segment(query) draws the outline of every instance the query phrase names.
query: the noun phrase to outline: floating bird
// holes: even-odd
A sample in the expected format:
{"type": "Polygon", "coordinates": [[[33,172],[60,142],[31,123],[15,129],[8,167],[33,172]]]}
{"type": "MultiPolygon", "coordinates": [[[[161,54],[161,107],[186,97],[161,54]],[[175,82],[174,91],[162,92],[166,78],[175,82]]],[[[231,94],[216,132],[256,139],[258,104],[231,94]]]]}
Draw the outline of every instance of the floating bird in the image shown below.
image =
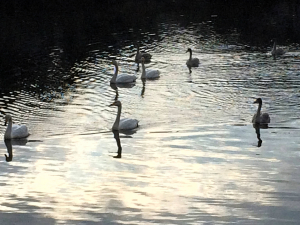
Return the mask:
{"type": "Polygon", "coordinates": [[[253,103],[257,103],[259,104],[258,109],[256,114],[254,114],[252,121],[253,124],[266,124],[270,123],[270,118],[268,113],[261,113],[262,104],[262,100],[261,98],[257,98],[255,102],[253,103]]]}
{"type": "Polygon", "coordinates": [[[142,52],[139,51],[139,45],[137,45],[137,52],[135,58],[135,62],[137,63],[141,63],[142,56],[143,58],[144,56],[145,62],[150,62],[152,55],[150,53],[142,52]]]}
{"type": "Polygon", "coordinates": [[[141,58],[142,66],[142,74],[141,79],[156,79],[160,77],[160,73],[159,70],[155,69],[147,69],[146,71],[145,67],[144,62],[145,64],[145,58],[143,57],[141,58]]]}
{"type": "Polygon", "coordinates": [[[139,121],[135,119],[132,119],[124,118],[120,120],[121,113],[122,107],[122,105],[120,101],[116,101],[110,105],[108,106],[116,106],[118,107],[118,111],[115,122],[114,123],[112,127],[112,130],[130,130],[138,127],[138,123],[139,121]]]}
{"type": "Polygon", "coordinates": [[[190,56],[186,63],[186,64],[189,68],[192,67],[198,67],[199,65],[199,59],[197,58],[192,58],[192,52],[191,48],[188,48],[186,52],[189,52],[190,54],[190,56]]]}
{"type": "Polygon", "coordinates": [[[26,125],[20,125],[12,124],[12,119],[11,115],[7,114],[5,117],[5,127],[8,121],[8,123],[7,128],[4,135],[4,139],[17,139],[24,138],[28,136],[29,136],[28,129],[26,125]]]}
{"type": "Polygon", "coordinates": [[[135,82],[136,78],[136,76],[127,74],[119,74],[118,76],[118,63],[114,60],[112,60],[112,63],[115,67],[115,71],[113,76],[110,81],[110,83],[117,84],[131,83],[135,82]]]}
{"type": "Polygon", "coordinates": [[[276,59],[277,56],[281,56],[285,54],[286,52],[285,50],[281,48],[277,48],[276,45],[276,40],[274,40],[273,47],[271,53],[274,59],[276,59]]]}

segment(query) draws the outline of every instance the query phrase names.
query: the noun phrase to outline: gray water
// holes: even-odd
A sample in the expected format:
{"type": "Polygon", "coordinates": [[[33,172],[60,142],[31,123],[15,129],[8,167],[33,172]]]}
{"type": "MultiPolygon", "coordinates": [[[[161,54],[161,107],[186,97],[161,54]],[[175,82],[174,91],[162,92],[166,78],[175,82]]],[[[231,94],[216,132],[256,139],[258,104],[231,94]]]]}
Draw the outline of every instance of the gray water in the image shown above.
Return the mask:
{"type": "MultiPolygon", "coordinates": [[[[241,45],[224,43],[209,27],[202,24],[190,24],[187,28],[170,23],[160,23],[158,34],[146,33],[141,34],[141,48],[153,55],[152,62],[145,67],[159,69],[162,75],[158,80],[148,81],[143,85],[139,77],[134,87],[113,89],[108,85],[115,68],[109,63],[113,57],[120,64],[120,71],[141,76],[141,70],[135,72],[137,66],[134,62],[135,46],[129,39],[128,45],[119,50],[117,55],[99,50],[97,43],[91,43],[87,48],[87,57],[72,67],[69,73],[75,76],[74,83],[66,87],[64,93],[54,92],[52,101],[44,101],[48,96],[37,97],[23,91],[11,93],[0,100],[0,106],[9,105],[1,110],[11,114],[15,123],[27,124],[31,134],[24,142],[13,142],[9,161],[3,155],[0,166],[0,210],[1,224],[298,224],[300,219],[300,184],[299,180],[300,142],[299,94],[300,80],[300,59],[298,50],[292,49],[283,57],[274,61],[269,52],[248,51],[241,45]],[[121,152],[111,130],[118,109],[108,106],[117,98],[123,103],[122,116],[138,119],[140,127],[130,133],[120,133],[121,152]],[[259,97],[263,99],[263,111],[270,113],[271,121],[268,129],[260,129],[260,142],[250,121],[258,106],[252,102],[259,97]],[[185,64],[188,58],[187,47],[193,48],[193,56],[200,59],[200,66],[189,71],[185,64]],[[203,31],[203,26],[211,32],[203,31]]],[[[2,154],[9,154],[3,140],[0,145],[2,154]]],[[[1,125],[1,135],[6,130],[1,125]]]]}

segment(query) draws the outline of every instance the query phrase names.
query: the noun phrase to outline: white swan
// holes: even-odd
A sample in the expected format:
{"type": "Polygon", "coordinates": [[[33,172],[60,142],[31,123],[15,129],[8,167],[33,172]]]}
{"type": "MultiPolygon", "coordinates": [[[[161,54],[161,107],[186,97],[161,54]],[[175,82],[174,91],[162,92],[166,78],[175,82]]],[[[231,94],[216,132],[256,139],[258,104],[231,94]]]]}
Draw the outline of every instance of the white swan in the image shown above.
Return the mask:
{"type": "Polygon", "coordinates": [[[199,59],[197,58],[192,58],[192,52],[191,48],[188,48],[186,52],[189,52],[190,54],[190,56],[186,63],[187,66],[190,67],[198,67],[199,65],[199,59]]]}
{"type": "Polygon", "coordinates": [[[139,51],[139,45],[137,45],[137,52],[135,57],[135,61],[136,63],[140,63],[142,58],[143,56],[145,60],[145,62],[150,62],[152,55],[150,53],[142,52],[139,51]]]}
{"type": "Polygon", "coordinates": [[[145,62],[145,58],[143,57],[141,58],[142,66],[142,74],[141,79],[155,79],[160,77],[160,71],[156,69],[147,69],[146,71],[144,63],[145,62]]]}
{"type": "Polygon", "coordinates": [[[273,47],[271,53],[274,59],[276,59],[276,56],[281,56],[285,54],[286,52],[284,49],[280,48],[276,48],[276,40],[274,40],[273,47]]]}
{"type": "Polygon", "coordinates": [[[138,123],[139,121],[135,119],[132,119],[124,118],[120,120],[122,105],[120,101],[116,101],[110,105],[108,106],[117,106],[118,108],[118,112],[116,118],[116,119],[112,127],[112,130],[130,130],[138,127],[138,123]]]}
{"type": "Polygon", "coordinates": [[[27,125],[20,125],[12,124],[12,117],[10,115],[6,115],[5,118],[5,125],[6,125],[8,121],[8,125],[4,135],[4,139],[17,139],[24,138],[28,136],[29,136],[28,129],[26,126],[27,125]]]}
{"type": "Polygon", "coordinates": [[[110,83],[116,84],[117,83],[121,84],[121,83],[125,84],[123,83],[131,83],[136,82],[134,81],[138,78],[136,76],[127,74],[119,74],[118,76],[118,63],[114,60],[112,60],[112,64],[116,67],[115,68],[114,74],[110,81],[110,83]]]}
{"type": "Polygon", "coordinates": [[[261,98],[257,98],[255,102],[253,103],[257,103],[259,104],[258,109],[256,114],[254,114],[252,121],[252,123],[259,124],[266,124],[270,123],[270,118],[268,113],[261,113],[262,104],[262,100],[261,98]]]}

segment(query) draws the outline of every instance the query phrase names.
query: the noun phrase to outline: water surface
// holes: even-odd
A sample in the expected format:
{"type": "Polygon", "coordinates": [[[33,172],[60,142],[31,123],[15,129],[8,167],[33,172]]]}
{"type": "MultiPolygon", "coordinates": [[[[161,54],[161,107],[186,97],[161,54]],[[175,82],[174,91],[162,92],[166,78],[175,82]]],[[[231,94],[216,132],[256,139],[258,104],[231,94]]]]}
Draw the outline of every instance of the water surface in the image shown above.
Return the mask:
{"type": "MultiPolygon", "coordinates": [[[[114,46],[107,47],[112,51],[101,50],[102,43],[92,42],[87,47],[86,57],[72,65],[66,76],[73,79],[69,82],[62,82],[58,88],[34,94],[26,90],[10,91],[0,99],[1,113],[11,113],[15,122],[27,124],[31,134],[24,143],[12,143],[12,150],[8,152],[4,140],[0,145],[4,155],[0,164],[1,204],[0,214],[4,224],[202,224],[298,224],[299,218],[300,183],[298,177],[300,154],[299,130],[300,126],[299,113],[300,60],[298,50],[293,48],[283,57],[275,61],[268,52],[250,51],[242,44],[230,45],[217,35],[210,23],[190,23],[185,27],[174,22],[165,20],[158,23],[158,33],[141,32],[141,48],[152,54],[154,59],[145,67],[159,69],[162,73],[160,79],[144,83],[138,78],[134,87],[113,89],[108,85],[114,69],[110,62],[112,58],[118,60],[120,71],[141,76],[141,69],[137,73],[134,58],[136,49],[134,41],[127,40],[127,44],[116,50],[114,46]],[[140,126],[131,133],[113,134],[110,129],[115,119],[117,108],[107,106],[117,99],[123,103],[122,117],[138,118],[140,126]],[[255,130],[251,123],[252,117],[258,107],[253,102],[258,97],[263,98],[263,111],[270,113],[271,121],[268,129],[255,130]],[[201,60],[200,66],[189,71],[185,64],[188,58],[187,47],[193,48],[193,55],[201,60]]],[[[116,32],[114,36],[122,38],[123,33],[116,32]]],[[[1,134],[6,129],[2,125],[1,134]]]]}

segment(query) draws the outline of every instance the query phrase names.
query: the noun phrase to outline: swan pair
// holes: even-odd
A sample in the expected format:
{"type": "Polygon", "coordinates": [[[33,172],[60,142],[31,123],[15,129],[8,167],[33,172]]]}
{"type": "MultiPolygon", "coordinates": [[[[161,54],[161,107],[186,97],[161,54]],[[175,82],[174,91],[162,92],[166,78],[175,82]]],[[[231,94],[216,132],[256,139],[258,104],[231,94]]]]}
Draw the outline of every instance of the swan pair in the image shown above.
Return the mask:
{"type": "MultiPolygon", "coordinates": [[[[112,64],[114,65],[114,74],[110,81],[111,84],[128,84],[133,83],[135,82],[137,78],[135,75],[131,75],[123,73],[124,74],[118,74],[118,63],[114,60],[112,60],[112,64]]],[[[154,79],[159,78],[160,74],[159,70],[154,69],[150,70],[146,70],[145,65],[145,58],[143,57],[141,58],[142,68],[142,74],[141,79],[154,79]]]]}
{"type": "Polygon", "coordinates": [[[8,123],[7,128],[5,132],[4,137],[5,140],[10,139],[16,139],[27,138],[25,137],[29,136],[28,129],[26,125],[20,125],[12,124],[12,119],[11,115],[6,115],[5,118],[5,127],[8,121],[8,123]]]}

